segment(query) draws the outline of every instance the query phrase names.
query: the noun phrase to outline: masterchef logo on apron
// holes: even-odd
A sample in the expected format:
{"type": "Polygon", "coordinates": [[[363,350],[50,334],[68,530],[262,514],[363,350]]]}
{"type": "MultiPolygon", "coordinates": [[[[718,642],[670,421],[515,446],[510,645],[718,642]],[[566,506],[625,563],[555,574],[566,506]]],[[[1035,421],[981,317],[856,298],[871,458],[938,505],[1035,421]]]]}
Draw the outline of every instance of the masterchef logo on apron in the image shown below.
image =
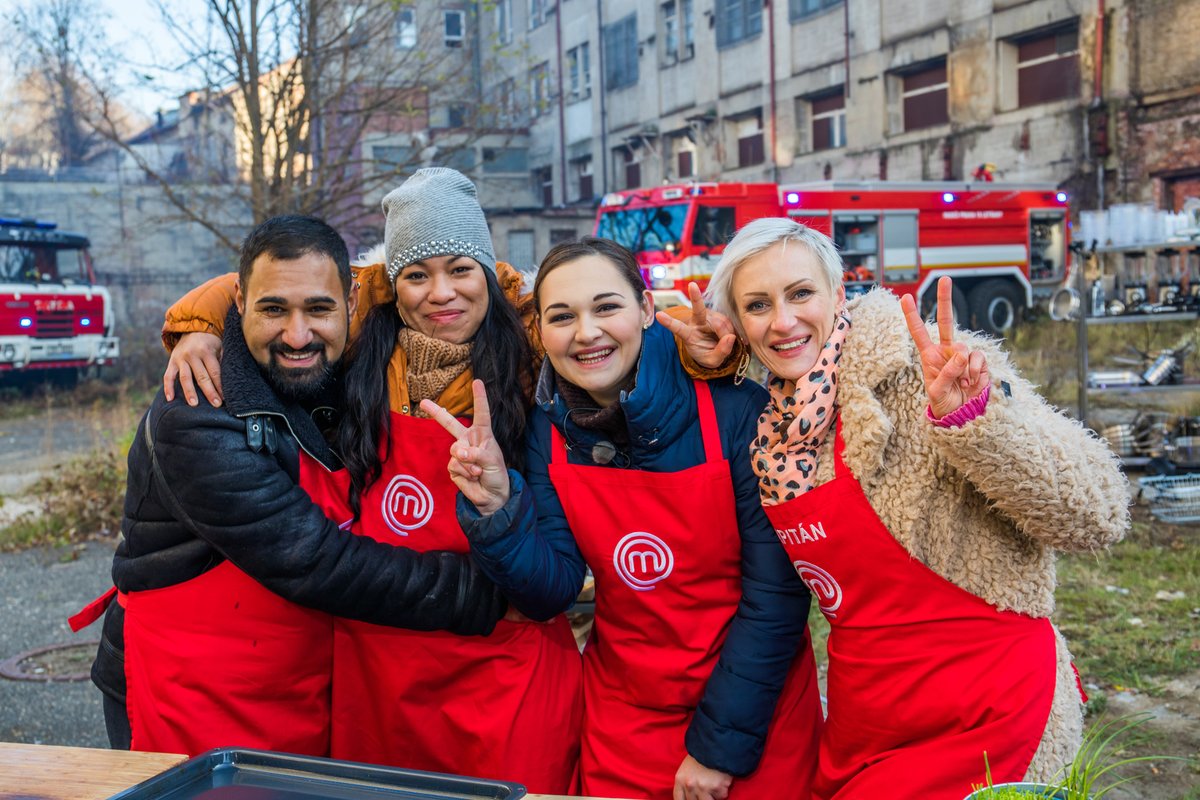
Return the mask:
{"type": "Polygon", "coordinates": [[[420,481],[413,476],[400,474],[393,477],[385,490],[381,505],[382,515],[389,528],[399,536],[408,536],[408,532],[422,527],[430,520],[434,511],[434,502],[430,490],[420,481]]]}
{"type": "Polygon", "coordinates": [[[648,591],[671,574],[674,567],[674,556],[667,544],[661,538],[646,532],[632,532],[621,538],[614,549],[613,562],[618,575],[625,584],[636,591],[648,591]]]}
{"type": "Polygon", "coordinates": [[[841,587],[829,572],[811,563],[800,560],[794,560],[793,565],[802,581],[806,584],[819,603],[821,612],[830,618],[835,618],[842,603],[843,595],[841,587]]]}

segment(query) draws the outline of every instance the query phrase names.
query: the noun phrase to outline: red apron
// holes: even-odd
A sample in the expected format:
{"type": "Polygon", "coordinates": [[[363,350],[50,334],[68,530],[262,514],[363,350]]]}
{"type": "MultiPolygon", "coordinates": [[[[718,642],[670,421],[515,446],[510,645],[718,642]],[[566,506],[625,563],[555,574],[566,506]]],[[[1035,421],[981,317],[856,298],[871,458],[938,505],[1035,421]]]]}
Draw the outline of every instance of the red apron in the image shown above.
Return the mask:
{"type": "MultiPolygon", "coordinates": [[[[131,730],[131,749],[194,755],[216,747],[235,746],[319,756],[329,755],[333,631],[329,615],[294,604],[273,593],[227,560],[183,584],[116,595],[124,610],[126,704],[131,730]]],[[[77,631],[99,617],[117,592],[114,588],[71,619],[72,628],[77,631]]],[[[300,457],[301,475],[330,473],[302,451],[300,457]]]]}
{"type": "MultiPolygon", "coordinates": [[[[562,614],[548,623],[499,621],[492,635],[464,637],[445,632],[420,632],[335,619],[332,754],[335,758],[517,781],[536,793],[566,794],[578,759],[578,734],[581,718],[581,659],[567,619],[562,614]]],[[[362,518],[351,527],[355,533],[420,551],[443,550],[468,553],[469,543],[458,525],[455,510],[456,488],[447,474],[451,437],[436,421],[391,413],[391,450],[381,478],[362,496],[362,518]]]]}
{"type": "Polygon", "coordinates": [[[829,621],[828,715],[822,737],[814,796],[817,800],[892,797],[900,786],[907,797],[959,800],[984,780],[984,751],[995,783],[1022,780],[1044,732],[1056,684],[1055,638],[1049,621],[998,609],[946,580],[909,555],[882,524],[844,460],[840,417],[835,440],[835,478],[786,503],[764,508],[786,550],[829,621]]]}
{"type": "MultiPolygon", "coordinates": [[[[596,621],[584,653],[585,710],[580,768],[583,795],[632,798],[671,798],[675,773],[686,754],[684,735],[716,662],[741,595],[739,530],[729,466],[723,458],[709,386],[699,381],[695,390],[707,461],[690,469],[668,473],[568,464],[565,442],[553,425],[549,474],[574,535],[596,578],[596,621]]],[[[807,798],[821,722],[814,658],[807,637],[795,660],[777,706],[759,768],[752,776],[734,781],[730,798],[807,798]]]]}

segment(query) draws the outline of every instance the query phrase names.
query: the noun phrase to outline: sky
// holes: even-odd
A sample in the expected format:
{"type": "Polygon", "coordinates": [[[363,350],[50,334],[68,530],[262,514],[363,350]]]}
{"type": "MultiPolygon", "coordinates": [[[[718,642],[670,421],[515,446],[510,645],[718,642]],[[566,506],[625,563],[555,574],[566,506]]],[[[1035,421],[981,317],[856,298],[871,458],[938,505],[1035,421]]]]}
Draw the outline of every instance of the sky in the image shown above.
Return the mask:
{"type": "MultiPolygon", "coordinates": [[[[175,49],[167,28],[162,24],[155,0],[94,0],[109,17],[106,27],[108,39],[120,55],[122,94],[125,103],[148,118],[152,118],[156,110],[175,107],[179,94],[192,87],[181,77],[153,66],[170,66],[175,49]],[[139,76],[154,75],[154,81],[139,80],[139,76]]],[[[162,0],[168,7],[183,13],[202,11],[203,5],[197,0],[162,0]]],[[[18,0],[0,0],[0,17],[4,17],[22,3],[18,0]]]]}

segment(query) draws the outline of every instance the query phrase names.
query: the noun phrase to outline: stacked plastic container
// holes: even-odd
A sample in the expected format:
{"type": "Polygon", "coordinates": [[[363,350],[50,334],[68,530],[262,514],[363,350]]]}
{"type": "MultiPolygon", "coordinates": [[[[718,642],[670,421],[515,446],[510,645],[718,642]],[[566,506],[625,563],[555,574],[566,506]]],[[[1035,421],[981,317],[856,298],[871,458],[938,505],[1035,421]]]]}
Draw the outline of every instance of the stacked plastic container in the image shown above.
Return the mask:
{"type": "Polygon", "coordinates": [[[1088,248],[1125,247],[1181,241],[1189,241],[1200,236],[1200,221],[1190,212],[1173,212],[1161,210],[1150,205],[1128,204],[1118,204],[1101,211],[1081,211],[1078,229],[1073,238],[1088,248]]]}

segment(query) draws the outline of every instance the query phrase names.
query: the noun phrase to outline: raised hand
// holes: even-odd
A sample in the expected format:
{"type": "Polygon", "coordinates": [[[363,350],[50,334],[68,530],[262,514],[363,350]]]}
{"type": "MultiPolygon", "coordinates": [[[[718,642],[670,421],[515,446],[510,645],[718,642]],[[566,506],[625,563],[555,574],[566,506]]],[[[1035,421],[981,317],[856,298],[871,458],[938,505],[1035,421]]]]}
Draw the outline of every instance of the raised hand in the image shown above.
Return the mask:
{"type": "Polygon", "coordinates": [[[686,323],[663,311],[656,312],[656,319],[682,341],[692,359],[702,367],[713,369],[720,367],[730,355],[737,341],[737,336],[731,321],[722,314],[707,308],[704,304],[698,285],[692,281],[687,287],[692,306],[692,315],[686,323]]]}
{"type": "Polygon", "coordinates": [[[918,351],[931,412],[935,417],[940,418],[956,411],[969,401],[979,396],[991,384],[985,357],[981,351],[971,351],[963,342],[953,342],[952,279],[944,276],[939,279],[937,287],[937,319],[939,342],[934,342],[918,312],[914,298],[908,294],[900,299],[908,329],[918,351]]]}
{"type": "Polygon", "coordinates": [[[193,332],[182,335],[171,352],[163,380],[165,398],[169,401],[174,399],[175,382],[177,378],[187,403],[192,406],[198,406],[197,385],[214,408],[222,404],[222,389],[220,371],[220,358],[222,350],[222,339],[216,335],[204,332],[193,332]]]}
{"type": "Polygon", "coordinates": [[[510,498],[511,488],[504,455],[491,429],[489,404],[484,384],[479,380],[474,380],[472,386],[474,411],[472,425],[468,428],[442,407],[427,399],[421,400],[420,407],[457,440],[450,446],[449,475],[457,487],[482,515],[487,516],[501,509],[510,498]]]}

